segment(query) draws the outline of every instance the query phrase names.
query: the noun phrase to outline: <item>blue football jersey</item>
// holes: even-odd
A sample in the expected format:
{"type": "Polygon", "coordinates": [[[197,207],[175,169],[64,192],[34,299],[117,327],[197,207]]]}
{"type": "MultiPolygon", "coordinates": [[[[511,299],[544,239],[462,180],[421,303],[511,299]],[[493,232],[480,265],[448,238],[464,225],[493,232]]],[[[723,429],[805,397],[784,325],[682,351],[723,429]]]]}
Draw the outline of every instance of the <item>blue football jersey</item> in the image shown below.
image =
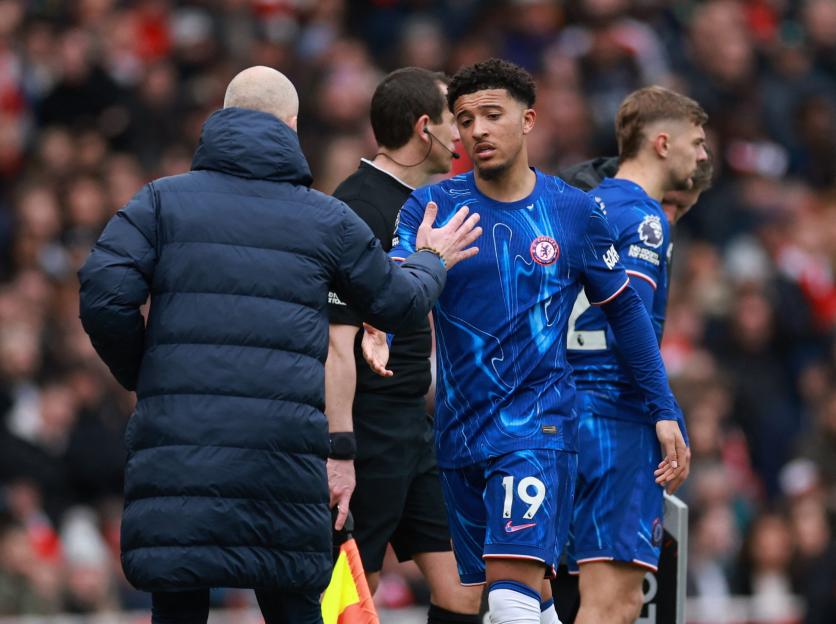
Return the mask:
{"type": "MultiPolygon", "coordinates": [[[[668,263],[672,248],[669,223],[659,202],[648,196],[642,188],[630,180],[607,178],[589,194],[606,215],[616,241],[616,247],[628,275],[634,280],[642,280],[652,288],[652,302],[646,301],[658,340],[661,341],[668,295],[668,263]]],[[[593,391],[596,402],[594,413],[603,416],[648,423],[642,396],[620,358],[614,338],[603,312],[591,306],[585,294],[581,291],[573,307],[568,338],[569,360],[575,372],[575,381],[578,388],[593,391]]]]}
{"type": "Polygon", "coordinates": [[[573,408],[574,387],[566,357],[567,329],[572,307],[583,286],[593,303],[604,303],[619,294],[630,282],[619,261],[605,216],[592,198],[561,180],[537,171],[534,191],[524,200],[509,203],[493,201],[477,189],[472,172],[415,191],[402,208],[391,255],[402,258],[414,251],[416,235],[427,203],[434,200],[438,205],[437,226],[446,223],[463,205],[480,214],[484,233],[477,242],[479,255],[452,268],[433,315],[437,342],[436,437],[439,464],[446,468],[457,468],[521,449],[576,450],[577,426],[573,408]]]}

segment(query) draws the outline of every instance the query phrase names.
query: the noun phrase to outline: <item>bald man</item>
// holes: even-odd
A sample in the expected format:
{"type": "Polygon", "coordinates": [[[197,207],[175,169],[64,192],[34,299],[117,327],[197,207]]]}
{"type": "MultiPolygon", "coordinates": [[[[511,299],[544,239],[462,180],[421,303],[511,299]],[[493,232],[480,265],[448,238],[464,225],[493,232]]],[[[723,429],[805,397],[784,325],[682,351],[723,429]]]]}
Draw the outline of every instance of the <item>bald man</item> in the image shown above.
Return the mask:
{"type": "Polygon", "coordinates": [[[480,234],[477,215],[468,216],[465,209],[444,227],[434,230],[435,208],[428,208],[418,250],[401,269],[392,264],[365,223],[341,202],[310,189],[311,175],[295,134],[299,99],[289,79],[268,67],[252,67],[235,76],[227,90],[223,108],[207,119],[189,173],[150,182],[111,219],[81,270],[81,320],[98,353],[124,388],[137,392],[137,404],[126,434],[125,504],[121,535],[122,565],[133,586],[152,593],[152,620],[155,624],[207,622],[210,587],[254,588],[267,623],[320,623],[319,596],[328,583],[331,567],[331,526],[325,460],[331,451],[324,409],[324,366],[328,345],[327,297],[330,289],[375,325],[395,332],[422,322],[444,286],[447,270],[477,251],[469,246],[480,234]],[[150,295],[151,306],[147,320],[139,311],[150,295]]]}
{"type": "Polygon", "coordinates": [[[224,100],[224,108],[237,107],[271,114],[283,121],[295,131],[297,127],[299,101],[297,92],[291,81],[281,73],[271,68],[263,66],[256,66],[247,69],[236,75],[227,87],[224,100]]]}

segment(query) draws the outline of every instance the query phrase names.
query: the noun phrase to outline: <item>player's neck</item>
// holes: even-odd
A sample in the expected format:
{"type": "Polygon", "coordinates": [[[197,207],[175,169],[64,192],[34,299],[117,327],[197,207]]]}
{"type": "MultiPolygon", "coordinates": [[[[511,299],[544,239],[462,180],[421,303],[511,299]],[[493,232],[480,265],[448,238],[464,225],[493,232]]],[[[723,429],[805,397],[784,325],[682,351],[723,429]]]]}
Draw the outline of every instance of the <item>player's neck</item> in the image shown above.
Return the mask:
{"type": "Polygon", "coordinates": [[[423,169],[426,161],[420,162],[425,154],[419,154],[408,145],[401,149],[391,150],[380,147],[378,153],[371,162],[377,167],[396,177],[414,189],[429,183],[430,175],[423,169]]]}
{"type": "Polygon", "coordinates": [[[660,167],[649,166],[637,159],[633,159],[621,163],[614,177],[618,179],[625,179],[635,183],[639,186],[652,198],[660,202],[664,194],[667,190],[666,185],[668,177],[660,167]]]}
{"type": "Polygon", "coordinates": [[[527,158],[520,158],[517,162],[494,178],[490,177],[486,179],[480,176],[478,170],[475,173],[474,178],[477,189],[486,196],[496,201],[503,202],[511,202],[518,201],[527,197],[532,193],[536,185],[536,174],[528,165],[527,158]]]}

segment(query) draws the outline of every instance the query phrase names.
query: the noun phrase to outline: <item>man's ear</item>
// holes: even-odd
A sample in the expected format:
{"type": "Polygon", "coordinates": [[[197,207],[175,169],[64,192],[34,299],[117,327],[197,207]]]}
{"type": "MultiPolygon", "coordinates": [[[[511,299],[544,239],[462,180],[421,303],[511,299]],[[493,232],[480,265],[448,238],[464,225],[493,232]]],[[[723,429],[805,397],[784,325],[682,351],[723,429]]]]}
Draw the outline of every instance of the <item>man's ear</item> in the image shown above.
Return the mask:
{"type": "Polygon", "coordinates": [[[653,146],[656,153],[660,158],[666,158],[668,154],[670,146],[670,135],[665,132],[659,132],[653,140],[653,146]]]}
{"type": "Polygon", "coordinates": [[[298,133],[298,115],[294,115],[286,120],[286,124],[293,130],[298,133]]]}
{"type": "Polygon", "coordinates": [[[522,127],[523,135],[528,135],[534,127],[536,119],[536,112],[533,108],[528,108],[523,111],[523,123],[522,127]]]}
{"type": "Polygon", "coordinates": [[[428,114],[424,114],[418,117],[413,127],[414,136],[416,133],[421,141],[429,141],[430,137],[424,131],[427,127],[431,120],[428,114]]]}

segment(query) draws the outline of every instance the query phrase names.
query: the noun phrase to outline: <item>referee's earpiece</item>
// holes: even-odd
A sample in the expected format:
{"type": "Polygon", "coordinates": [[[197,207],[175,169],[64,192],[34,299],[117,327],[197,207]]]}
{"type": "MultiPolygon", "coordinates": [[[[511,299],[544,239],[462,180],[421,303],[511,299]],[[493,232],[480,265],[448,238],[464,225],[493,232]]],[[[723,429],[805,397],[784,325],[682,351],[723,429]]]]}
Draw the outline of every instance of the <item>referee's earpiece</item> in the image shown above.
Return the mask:
{"type": "Polygon", "coordinates": [[[429,131],[426,125],[423,128],[423,132],[430,137],[430,147],[431,149],[433,140],[437,140],[443,149],[444,149],[451,154],[452,158],[457,159],[461,157],[459,153],[446,147],[446,145],[437,138],[433,133],[429,131]]]}

